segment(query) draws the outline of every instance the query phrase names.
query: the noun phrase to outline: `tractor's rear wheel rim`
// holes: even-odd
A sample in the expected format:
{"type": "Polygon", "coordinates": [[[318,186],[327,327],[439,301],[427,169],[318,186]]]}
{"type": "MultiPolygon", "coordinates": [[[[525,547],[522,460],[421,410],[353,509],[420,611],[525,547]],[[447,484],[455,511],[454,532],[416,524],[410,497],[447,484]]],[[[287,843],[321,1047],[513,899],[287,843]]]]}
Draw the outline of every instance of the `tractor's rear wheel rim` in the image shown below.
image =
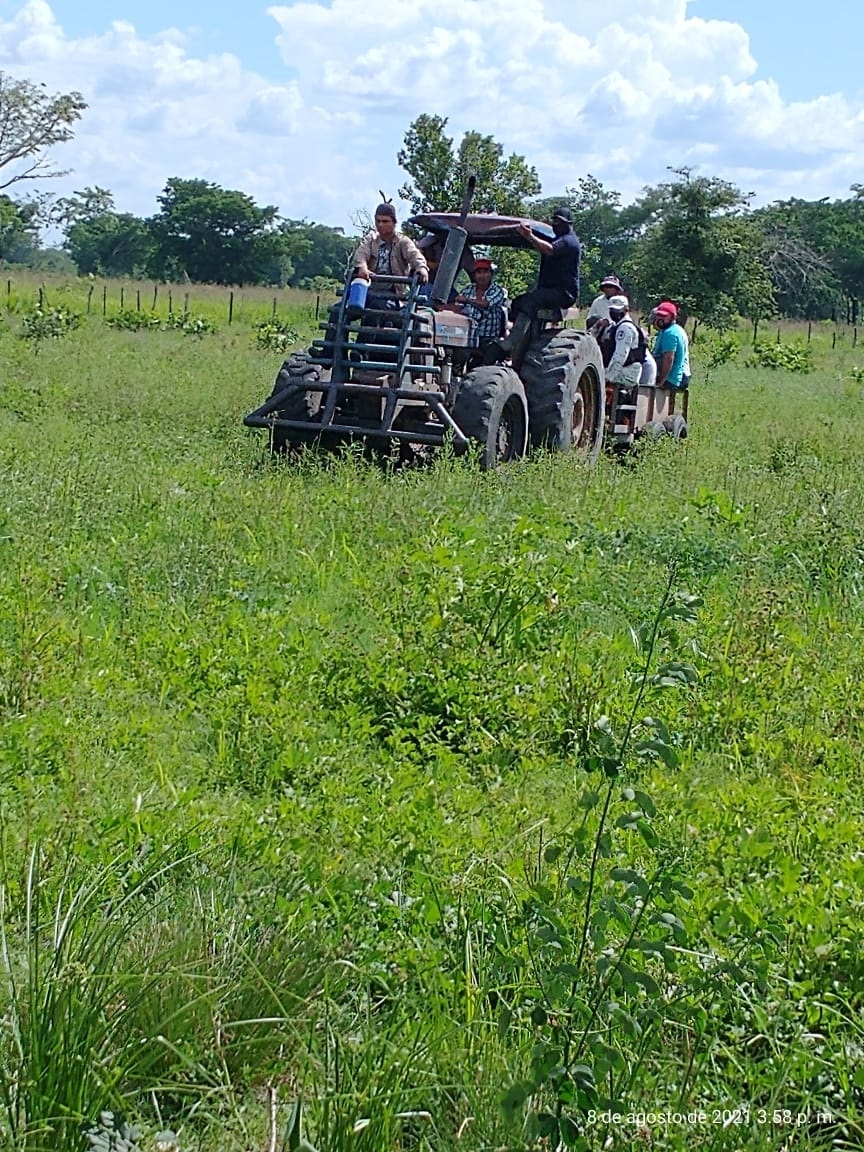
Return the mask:
{"type": "Polygon", "coordinates": [[[520,439],[520,433],[524,432],[524,413],[517,397],[511,396],[505,405],[499,421],[496,439],[496,461],[501,462],[506,462],[511,460],[515,457],[520,439]]]}
{"type": "Polygon", "coordinates": [[[574,399],[571,430],[571,445],[575,448],[579,446],[582,440],[585,426],[586,408],[585,399],[582,392],[582,386],[580,382],[580,387],[574,399]]]}

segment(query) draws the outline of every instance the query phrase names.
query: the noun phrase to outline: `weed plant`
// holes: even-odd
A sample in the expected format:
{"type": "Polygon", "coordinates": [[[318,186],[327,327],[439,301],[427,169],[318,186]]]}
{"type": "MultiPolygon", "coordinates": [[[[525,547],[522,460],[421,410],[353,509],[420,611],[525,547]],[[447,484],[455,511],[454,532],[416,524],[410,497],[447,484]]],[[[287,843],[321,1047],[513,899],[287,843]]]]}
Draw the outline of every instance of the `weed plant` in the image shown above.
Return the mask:
{"type": "MultiPolygon", "coordinates": [[[[254,347],[256,314],[195,342],[171,332],[112,331],[98,315],[33,355],[17,337],[18,313],[0,325],[0,778],[4,952],[0,1016],[4,1146],[25,1152],[86,1148],[86,1131],[153,1150],[167,1129],[184,1152],[313,1147],[363,1152],[554,1147],[696,1149],[860,1148],[862,1141],[862,693],[859,656],[864,634],[864,447],[846,395],[857,352],[814,334],[812,375],[695,357],[688,443],[649,445],[632,467],[543,455],[491,475],[443,453],[428,467],[392,474],[357,453],[274,462],[241,418],[269,392],[283,353],[254,347]]],[[[306,338],[314,322],[307,306],[294,325],[306,338]]]]}

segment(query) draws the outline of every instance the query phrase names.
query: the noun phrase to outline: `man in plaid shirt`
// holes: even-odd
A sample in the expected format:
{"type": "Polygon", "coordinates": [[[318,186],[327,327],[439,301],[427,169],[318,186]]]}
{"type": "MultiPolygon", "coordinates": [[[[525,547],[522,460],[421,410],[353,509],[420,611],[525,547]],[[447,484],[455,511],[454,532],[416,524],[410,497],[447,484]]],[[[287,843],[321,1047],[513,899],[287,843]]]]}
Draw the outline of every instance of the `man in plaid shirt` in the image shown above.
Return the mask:
{"type": "Polygon", "coordinates": [[[476,258],[474,264],[474,282],[456,297],[454,302],[464,314],[476,322],[475,334],[480,346],[502,335],[505,315],[506,297],[503,288],[492,282],[493,276],[491,260],[483,258],[476,258]]]}

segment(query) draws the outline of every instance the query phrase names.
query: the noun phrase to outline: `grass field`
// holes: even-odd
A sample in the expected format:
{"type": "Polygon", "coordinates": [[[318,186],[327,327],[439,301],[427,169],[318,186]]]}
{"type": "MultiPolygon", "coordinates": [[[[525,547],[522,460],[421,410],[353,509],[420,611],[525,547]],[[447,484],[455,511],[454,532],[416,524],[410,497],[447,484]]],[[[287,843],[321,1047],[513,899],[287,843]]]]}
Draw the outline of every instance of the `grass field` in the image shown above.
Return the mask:
{"type": "MultiPolygon", "coordinates": [[[[492,475],[442,455],[431,468],[389,474],[351,454],[334,461],[273,462],[241,418],[268,394],[281,357],[254,347],[251,322],[270,313],[270,292],[213,334],[112,331],[96,313],[60,340],[19,338],[31,286],[14,285],[0,323],[0,822],[3,974],[0,1002],[1,1146],[24,1151],[85,1149],[88,1124],[100,1148],[120,1150],[120,1114],[141,1129],[137,1147],[229,1152],[304,1148],[299,1134],[320,1152],[653,1148],[668,1150],[854,1149],[864,1147],[864,786],[862,782],[864,598],[863,351],[814,330],[811,374],[749,366],[747,345],[725,365],[709,338],[695,344],[690,440],[653,446],[632,466],[542,456],[492,475]]],[[[290,298],[279,311],[309,335],[315,298],[290,298]]],[[[82,312],[87,285],[45,289],[82,312]]],[[[208,311],[192,290],[191,312],[208,311]]]]}

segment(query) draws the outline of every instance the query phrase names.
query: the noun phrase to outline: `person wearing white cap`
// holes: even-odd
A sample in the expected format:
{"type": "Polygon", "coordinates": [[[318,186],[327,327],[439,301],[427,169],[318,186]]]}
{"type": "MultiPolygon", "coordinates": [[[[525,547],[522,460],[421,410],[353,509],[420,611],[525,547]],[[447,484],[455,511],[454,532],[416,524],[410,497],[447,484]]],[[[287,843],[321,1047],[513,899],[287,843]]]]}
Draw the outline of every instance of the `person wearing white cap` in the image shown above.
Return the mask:
{"type": "Polygon", "coordinates": [[[639,385],[645,359],[646,347],[644,335],[629,314],[629,301],[625,295],[613,295],[608,300],[610,319],[609,327],[604,336],[603,346],[609,356],[606,366],[606,379],[608,383],[629,387],[635,387],[639,385]]]}
{"type": "Polygon", "coordinates": [[[608,324],[610,319],[609,312],[609,299],[614,296],[623,294],[623,288],[619,279],[613,274],[607,274],[600,282],[601,293],[592,301],[586,320],[586,330],[597,338],[608,324]]]}

